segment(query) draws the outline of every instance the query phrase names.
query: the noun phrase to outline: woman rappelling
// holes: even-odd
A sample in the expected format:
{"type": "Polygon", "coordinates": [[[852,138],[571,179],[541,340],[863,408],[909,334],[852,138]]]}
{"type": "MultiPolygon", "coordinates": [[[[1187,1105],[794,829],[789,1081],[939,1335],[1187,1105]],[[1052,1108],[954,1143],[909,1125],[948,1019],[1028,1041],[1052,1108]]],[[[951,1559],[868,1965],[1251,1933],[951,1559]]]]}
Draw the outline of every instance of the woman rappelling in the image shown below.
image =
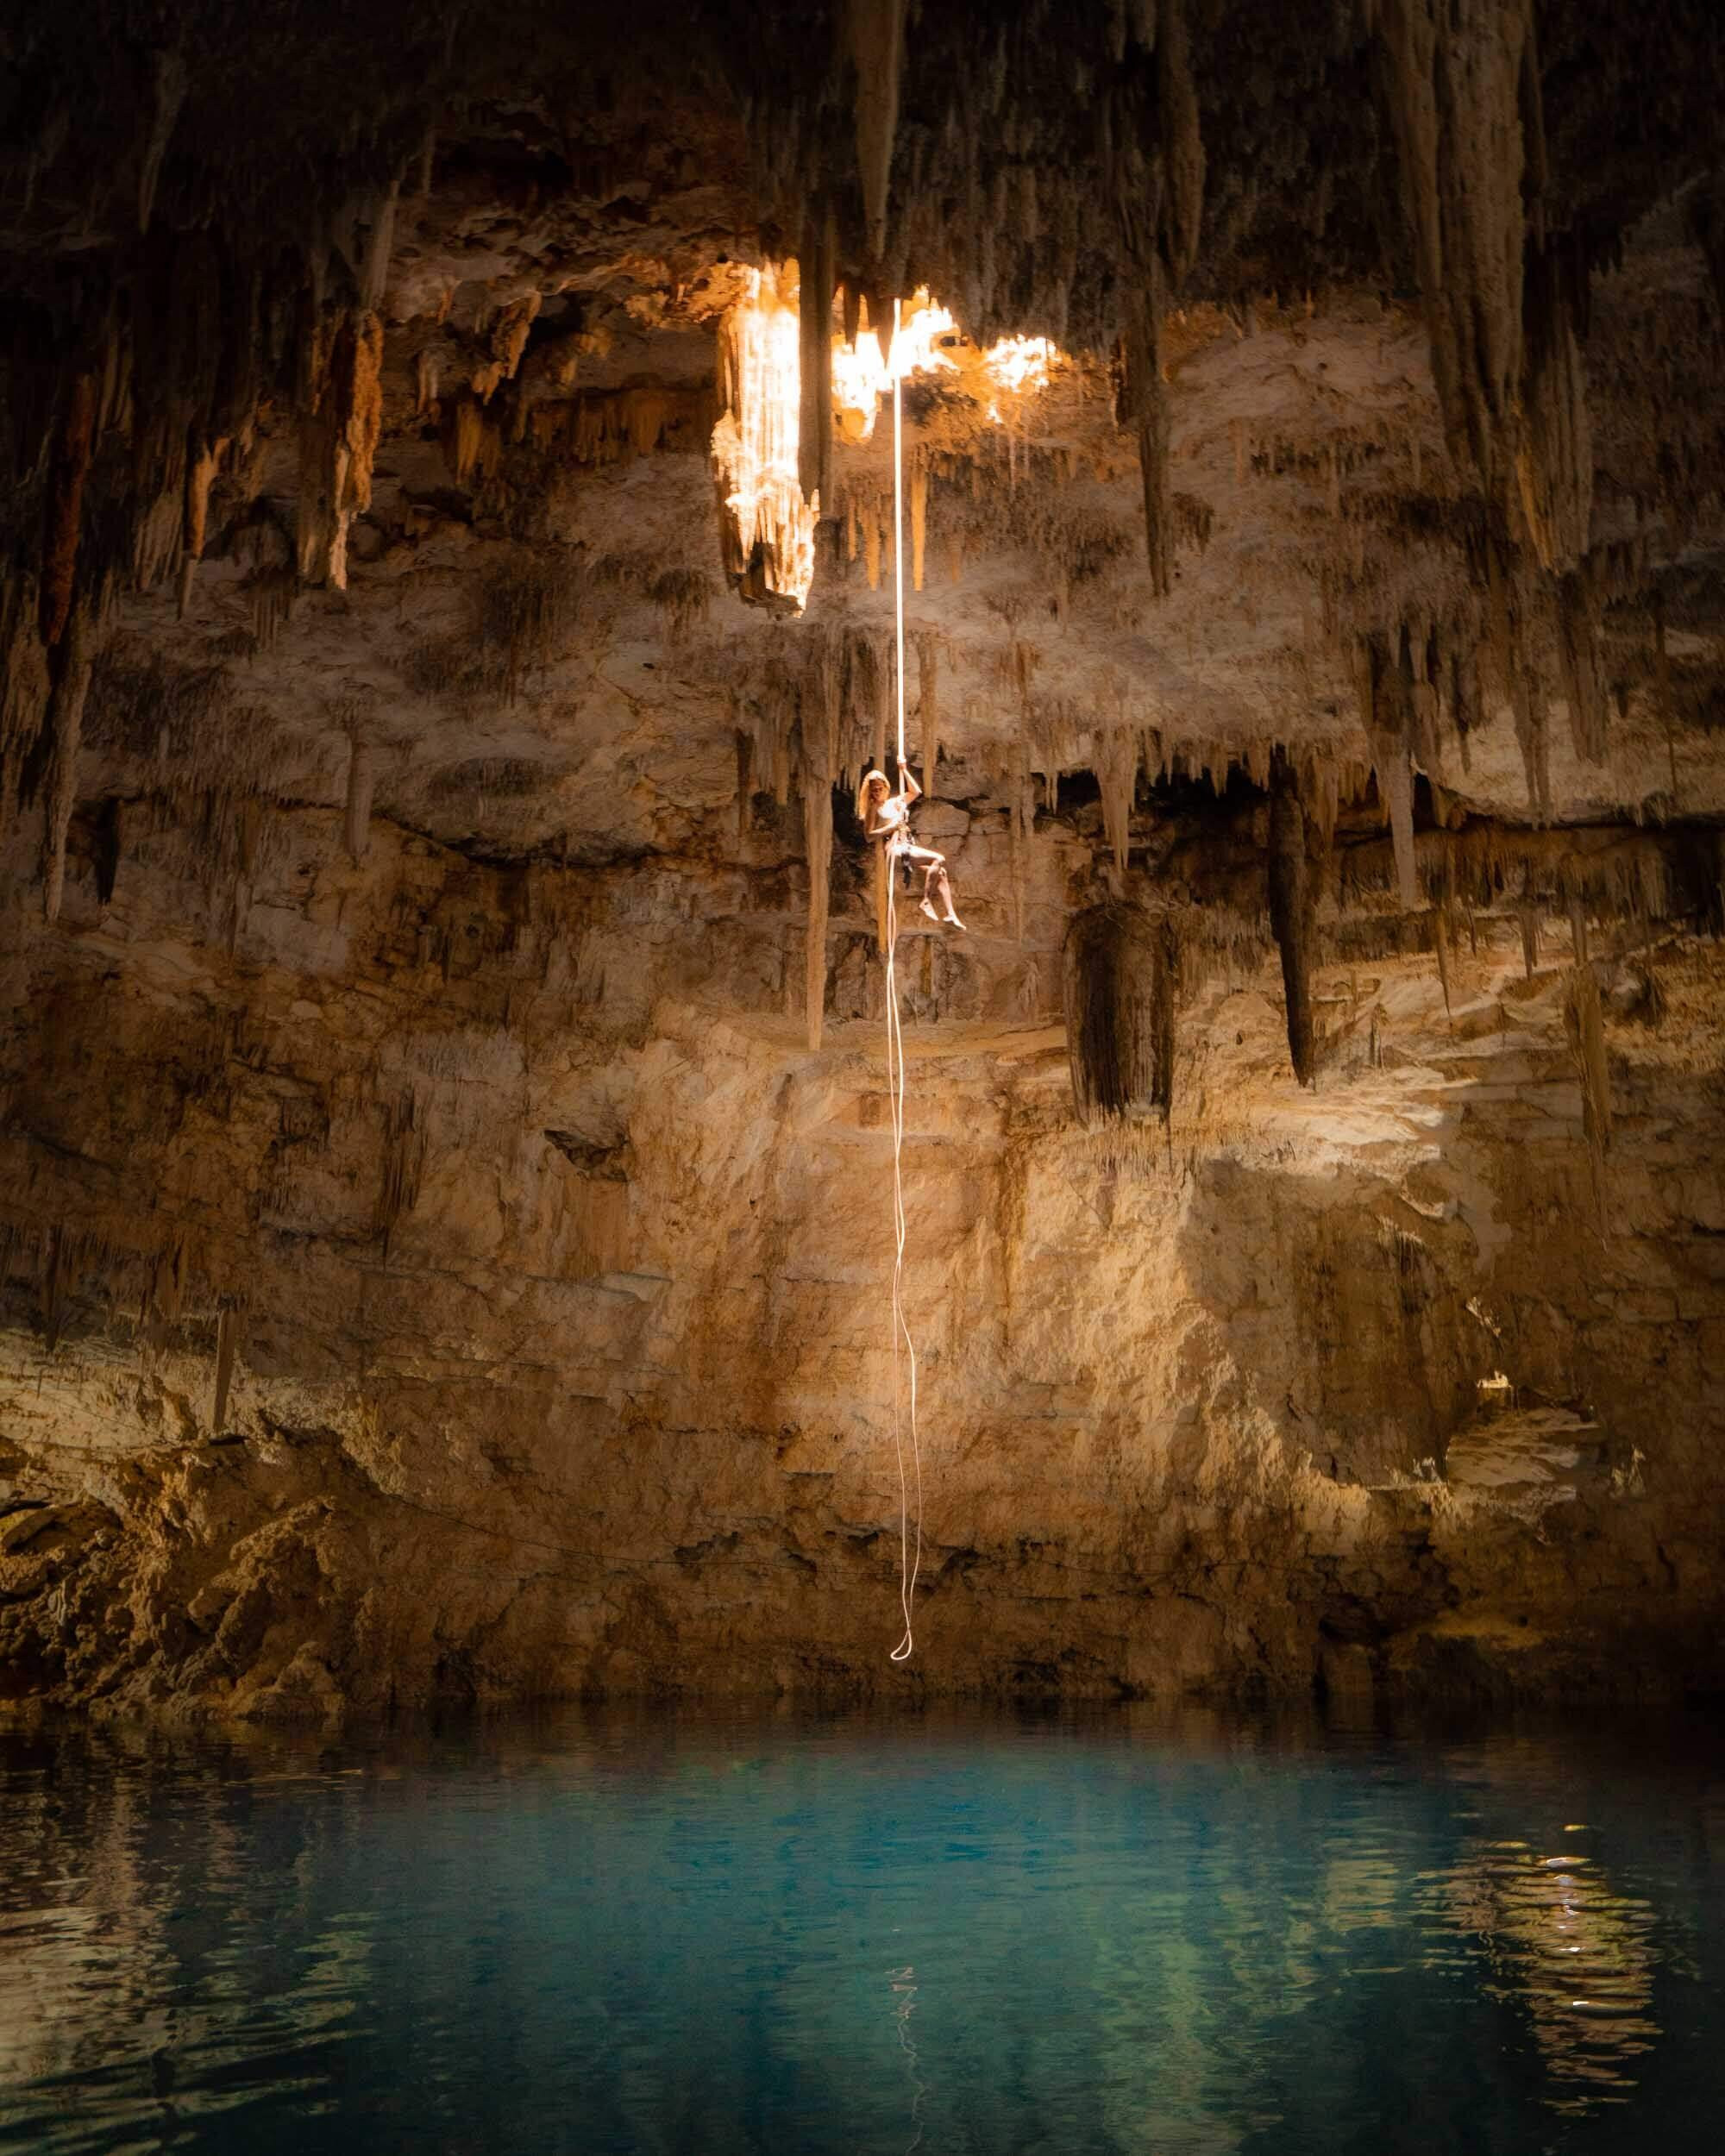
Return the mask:
{"type": "Polygon", "coordinates": [[[860,784],[856,805],[867,837],[885,841],[888,874],[902,862],[907,880],[913,865],[925,869],[921,911],[932,920],[963,930],[964,924],[956,914],[944,857],[939,851],[916,844],[909,832],[909,812],[923,792],[906,764],[900,761],[900,791],[894,794],[886,774],[877,768],[867,772],[860,784]]]}

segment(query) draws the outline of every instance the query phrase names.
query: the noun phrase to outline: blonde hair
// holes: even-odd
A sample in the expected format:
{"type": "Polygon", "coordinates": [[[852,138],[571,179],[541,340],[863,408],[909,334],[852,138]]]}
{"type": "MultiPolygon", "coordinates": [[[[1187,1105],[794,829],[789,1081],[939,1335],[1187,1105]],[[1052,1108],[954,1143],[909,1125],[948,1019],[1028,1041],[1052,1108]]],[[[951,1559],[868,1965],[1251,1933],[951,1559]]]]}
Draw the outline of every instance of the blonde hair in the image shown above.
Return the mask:
{"type": "Polygon", "coordinates": [[[878,780],[885,789],[887,796],[890,799],[892,790],[890,782],[884,772],[876,768],[865,773],[859,783],[856,797],[856,812],[859,820],[867,827],[871,805],[869,799],[869,790],[874,782],[878,780]]]}

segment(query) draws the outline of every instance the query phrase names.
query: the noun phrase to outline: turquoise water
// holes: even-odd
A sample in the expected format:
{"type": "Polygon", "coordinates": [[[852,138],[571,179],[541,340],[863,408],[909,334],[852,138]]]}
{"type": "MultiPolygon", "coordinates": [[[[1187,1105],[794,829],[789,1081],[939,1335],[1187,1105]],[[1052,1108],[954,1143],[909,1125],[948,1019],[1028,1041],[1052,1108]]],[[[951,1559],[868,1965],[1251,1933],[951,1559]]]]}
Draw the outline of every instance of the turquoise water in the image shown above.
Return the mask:
{"type": "Polygon", "coordinates": [[[596,2152],[1157,2152],[1650,2150],[1662,2135],[1715,2145],[1725,2092],[1725,1747],[1697,1725],[1415,1739],[1126,1714],[1092,1720],[837,1721],[593,1716],[360,1741],[0,1728],[0,2147],[40,2151],[596,2152]]]}

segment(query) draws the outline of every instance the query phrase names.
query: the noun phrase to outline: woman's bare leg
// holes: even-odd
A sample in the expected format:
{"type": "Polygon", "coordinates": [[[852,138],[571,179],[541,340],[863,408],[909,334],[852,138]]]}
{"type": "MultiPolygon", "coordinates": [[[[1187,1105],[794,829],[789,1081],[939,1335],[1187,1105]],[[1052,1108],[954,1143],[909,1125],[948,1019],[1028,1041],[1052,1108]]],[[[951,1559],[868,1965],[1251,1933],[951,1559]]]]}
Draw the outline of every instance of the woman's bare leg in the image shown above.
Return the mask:
{"type": "Polygon", "coordinates": [[[954,911],[950,880],[942,857],[938,856],[927,871],[921,909],[932,920],[942,921],[963,930],[964,925],[954,911]],[[934,901],[938,896],[944,912],[937,912],[934,901]]]}

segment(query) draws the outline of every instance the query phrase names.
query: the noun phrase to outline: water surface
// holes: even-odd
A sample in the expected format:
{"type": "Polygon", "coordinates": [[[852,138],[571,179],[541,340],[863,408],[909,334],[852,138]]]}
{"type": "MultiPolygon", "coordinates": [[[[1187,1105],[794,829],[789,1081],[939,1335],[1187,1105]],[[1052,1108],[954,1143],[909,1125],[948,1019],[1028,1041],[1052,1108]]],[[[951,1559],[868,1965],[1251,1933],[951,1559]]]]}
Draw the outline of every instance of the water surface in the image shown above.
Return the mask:
{"type": "Polygon", "coordinates": [[[1223,2152],[1647,2150],[1678,2136],[1713,2145],[1725,2099],[1725,1750],[1703,1725],[1655,1723],[1420,1739],[1128,1713],[1095,1718],[845,1720],[599,1714],[358,1739],[0,1727],[0,2147],[40,2151],[451,2152],[988,2152],[989,2156],[1222,2156],[1223,2152]]]}

